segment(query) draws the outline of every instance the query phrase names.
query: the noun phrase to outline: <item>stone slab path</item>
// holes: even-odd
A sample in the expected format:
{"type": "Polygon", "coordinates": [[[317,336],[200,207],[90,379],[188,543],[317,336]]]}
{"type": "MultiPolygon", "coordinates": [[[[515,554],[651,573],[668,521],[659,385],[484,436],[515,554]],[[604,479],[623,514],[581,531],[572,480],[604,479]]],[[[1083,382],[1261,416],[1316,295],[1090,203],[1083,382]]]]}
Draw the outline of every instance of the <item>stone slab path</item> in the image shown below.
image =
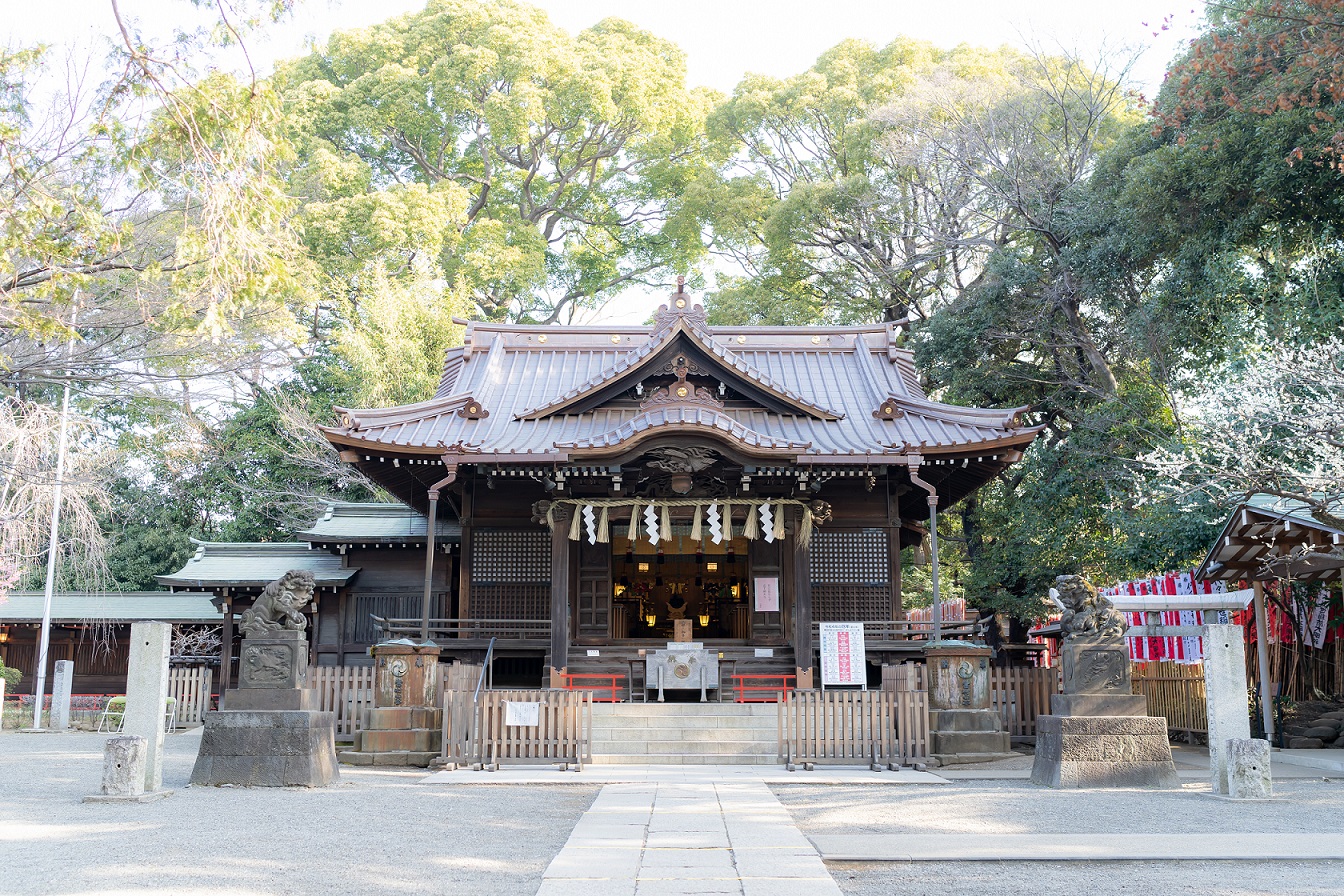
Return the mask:
{"type": "Polygon", "coordinates": [[[916,862],[921,861],[1081,861],[1333,860],[1344,859],[1344,834],[1294,833],[1144,834],[1091,834],[957,835],[878,835],[868,834],[818,835],[811,838],[826,861],[916,862]]]}
{"type": "Polygon", "coordinates": [[[737,896],[837,896],[841,893],[814,846],[795,826],[787,810],[762,781],[680,782],[613,784],[605,786],[546,871],[537,896],[687,896],[694,894],[733,894],[737,896]]]}
{"type": "Polygon", "coordinates": [[[448,770],[431,773],[421,780],[420,784],[477,784],[488,785],[511,784],[703,784],[740,782],[770,784],[871,785],[948,784],[947,780],[937,774],[903,768],[898,771],[873,772],[866,767],[816,767],[814,771],[787,772],[782,766],[684,765],[587,765],[582,772],[562,771],[556,766],[536,765],[532,766],[506,766],[495,772],[474,771],[469,769],[448,770]]]}

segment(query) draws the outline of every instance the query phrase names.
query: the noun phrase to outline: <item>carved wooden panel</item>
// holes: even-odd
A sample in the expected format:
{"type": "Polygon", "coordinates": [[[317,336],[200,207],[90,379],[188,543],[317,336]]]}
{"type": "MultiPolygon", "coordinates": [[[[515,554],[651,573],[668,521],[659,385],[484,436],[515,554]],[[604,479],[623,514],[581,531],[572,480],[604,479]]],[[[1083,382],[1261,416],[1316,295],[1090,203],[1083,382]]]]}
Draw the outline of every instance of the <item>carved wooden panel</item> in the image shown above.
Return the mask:
{"type": "Polygon", "coordinates": [[[470,616],[477,619],[545,619],[550,617],[551,535],[546,529],[538,527],[526,529],[505,529],[479,528],[473,531],[471,577],[470,616]]]}
{"type": "Polygon", "coordinates": [[[891,590],[889,584],[888,549],[887,533],[884,529],[869,528],[856,530],[822,530],[814,534],[811,547],[812,609],[813,621],[878,621],[891,619],[891,590]]]}

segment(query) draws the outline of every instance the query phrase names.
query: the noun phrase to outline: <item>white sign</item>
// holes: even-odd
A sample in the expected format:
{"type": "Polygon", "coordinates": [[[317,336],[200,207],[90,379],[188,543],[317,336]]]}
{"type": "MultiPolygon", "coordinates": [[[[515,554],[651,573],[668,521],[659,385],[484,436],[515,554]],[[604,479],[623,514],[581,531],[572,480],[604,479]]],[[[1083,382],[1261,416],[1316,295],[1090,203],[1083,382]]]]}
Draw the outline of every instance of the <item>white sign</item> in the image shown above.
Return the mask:
{"type": "Polygon", "coordinates": [[[772,658],[774,655],[773,648],[754,648],[754,658],[772,658]]]}
{"type": "Polygon", "coordinates": [[[822,680],[823,685],[852,685],[867,686],[866,658],[863,622],[821,622],[819,626],[822,680]]]}
{"type": "Polygon", "coordinates": [[[505,724],[509,726],[530,726],[534,727],[539,725],[539,702],[523,702],[507,701],[505,705],[505,724]]]}
{"type": "Polygon", "coordinates": [[[755,602],[755,611],[760,612],[779,612],[779,577],[759,577],[754,580],[755,602]]]}
{"type": "Polygon", "coordinates": [[[586,653],[588,657],[600,657],[600,651],[596,649],[587,649],[586,653]]]}

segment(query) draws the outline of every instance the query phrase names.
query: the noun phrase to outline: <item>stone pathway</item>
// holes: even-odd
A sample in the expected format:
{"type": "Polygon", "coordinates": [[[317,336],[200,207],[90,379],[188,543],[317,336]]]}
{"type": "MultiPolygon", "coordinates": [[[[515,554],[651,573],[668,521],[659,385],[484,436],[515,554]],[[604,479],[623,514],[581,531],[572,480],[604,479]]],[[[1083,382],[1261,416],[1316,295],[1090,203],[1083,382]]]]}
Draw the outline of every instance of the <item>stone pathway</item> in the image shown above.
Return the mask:
{"type": "Polygon", "coordinates": [[[818,852],[794,824],[787,810],[761,781],[723,783],[644,783],[607,785],[575,827],[566,844],[547,869],[537,896],[685,896],[692,894],[735,894],[739,896],[839,896],[840,890],[824,866],[818,852]]]}
{"type": "Polygon", "coordinates": [[[1290,833],[1105,834],[983,834],[949,837],[944,834],[867,834],[817,835],[813,839],[825,860],[849,862],[1044,861],[1204,861],[1216,860],[1271,861],[1344,860],[1344,834],[1296,832],[1290,833]]]}

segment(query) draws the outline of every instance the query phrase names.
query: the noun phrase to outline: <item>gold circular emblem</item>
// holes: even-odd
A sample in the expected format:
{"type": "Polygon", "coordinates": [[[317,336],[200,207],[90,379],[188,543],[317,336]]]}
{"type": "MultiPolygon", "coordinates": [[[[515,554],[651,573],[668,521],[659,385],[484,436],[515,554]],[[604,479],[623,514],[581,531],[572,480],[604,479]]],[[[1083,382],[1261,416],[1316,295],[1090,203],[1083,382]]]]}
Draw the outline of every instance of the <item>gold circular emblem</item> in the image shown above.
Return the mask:
{"type": "Polygon", "coordinates": [[[737,344],[746,344],[746,335],[739,335],[737,338],[737,344]]]}
{"type": "Polygon", "coordinates": [[[546,334],[542,334],[538,336],[538,343],[546,343],[548,338],[546,334]]]}
{"type": "Polygon", "coordinates": [[[883,409],[883,413],[889,415],[893,413],[893,408],[890,406],[885,406],[883,409]]]}
{"type": "Polygon", "coordinates": [[[620,340],[619,335],[614,334],[610,337],[610,341],[614,344],[619,344],[620,340]]]}
{"type": "Polygon", "coordinates": [[[470,405],[468,409],[468,413],[475,414],[479,412],[479,408],[475,405],[470,405]]]}
{"type": "Polygon", "coordinates": [[[815,335],[811,337],[811,342],[814,344],[819,344],[821,340],[820,336],[815,335]]]}
{"type": "Polygon", "coordinates": [[[686,386],[681,386],[677,388],[676,393],[678,397],[686,397],[688,394],[688,390],[686,386]]]}
{"type": "Polygon", "coordinates": [[[675,302],[676,307],[680,309],[686,307],[686,300],[683,298],[678,298],[675,302]]]}

